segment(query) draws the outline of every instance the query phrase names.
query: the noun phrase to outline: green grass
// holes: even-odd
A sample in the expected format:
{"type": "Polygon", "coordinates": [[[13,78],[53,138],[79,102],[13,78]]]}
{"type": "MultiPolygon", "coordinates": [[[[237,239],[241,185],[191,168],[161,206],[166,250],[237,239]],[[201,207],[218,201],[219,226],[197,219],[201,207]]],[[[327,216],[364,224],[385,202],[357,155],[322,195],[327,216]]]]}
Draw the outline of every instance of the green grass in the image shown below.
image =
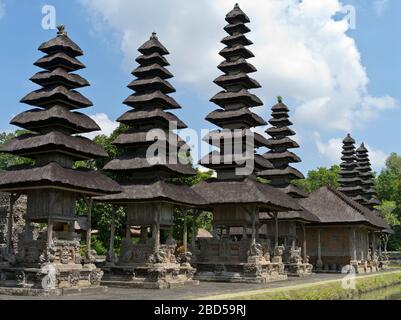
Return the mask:
{"type": "Polygon", "coordinates": [[[364,276],[360,276],[355,279],[355,289],[343,289],[341,280],[331,280],[314,283],[279,288],[259,290],[246,292],[209,297],[209,299],[222,299],[245,300],[338,300],[351,299],[357,297],[362,294],[389,287],[401,284],[401,270],[384,273],[372,274],[364,276]]]}

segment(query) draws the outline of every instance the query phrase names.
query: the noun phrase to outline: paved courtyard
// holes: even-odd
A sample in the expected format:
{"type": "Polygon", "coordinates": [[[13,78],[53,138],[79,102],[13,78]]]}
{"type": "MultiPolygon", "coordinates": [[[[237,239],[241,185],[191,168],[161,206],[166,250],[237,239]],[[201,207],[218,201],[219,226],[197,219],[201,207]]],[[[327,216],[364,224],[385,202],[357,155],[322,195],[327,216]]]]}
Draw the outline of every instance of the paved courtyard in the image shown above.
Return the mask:
{"type": "Polygon", "coordinates": [[[303,284],[331,280],[340,279],[345,275],[337,274],[315,274],[304,278],[290,278],[288,280],[264,284],[219,283],[211,282],[201,282],[199,286],[160,290],[142,289],[130,289],[108,288],[107,292],[103,294],[93,295],[72,295],[61,297],[32,297],[0,296],[0,300],[10,299],[15,300],[23,299],[36,300],[50,299],[57,300],[145,300],[183,300],[200,299],[216,295],[241,292],[244,291],[292,286],[303,284]]]}

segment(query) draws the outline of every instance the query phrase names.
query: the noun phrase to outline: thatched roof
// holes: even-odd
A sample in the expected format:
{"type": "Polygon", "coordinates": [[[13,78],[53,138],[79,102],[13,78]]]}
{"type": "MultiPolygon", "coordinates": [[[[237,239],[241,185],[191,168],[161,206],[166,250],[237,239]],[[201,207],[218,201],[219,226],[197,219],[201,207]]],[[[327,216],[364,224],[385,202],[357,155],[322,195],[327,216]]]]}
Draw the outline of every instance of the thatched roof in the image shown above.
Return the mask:
{"type": "Polygon", "coordinates": [[[240,33],[239,34],[231,35],[231,34],[223,38],[221,42],[222,43],[228,46],[231,45],[240,44],[244,46],[252,45],[253,43],[252,41],[247,38],[244,34],[240,33]]]}
{"type": "Polygon", "coordinates": [[[149,40],[145,42],[142,46],[139,47],[138,51],[143,54],[148,55],[146,54],[151,54],[155,52],[159,53],[161,55],[165,55],[169,54],[168,50],[161,44],[156,35],[156,33],[152,33],[152,34],[149,40]]]}
{"type": "Polygon", "coordinates": [[[191,188],[206,200],[209,206],[229,204],[233,205],[238,204],[256,204],[262,209],[266,209],[274,211],[301,210],[301,208],[296,201],[289,196],[274,188],[268,185],[260,183],[253,179],[249,178],[247,178],[240,180],[222,180],[212,179],[196,184],[191,188]]]}
{"type": "Polygon", "coordinates": [[[223,110],[219,109],[212,112],[206,117],[206,120],[216,125],[223,127],[228,126],[232,126],[236,124],[241,123],[248,127],[252,127],[266,125],[266,122],[258,115],[252,112],[248,108],[244,107],[243,108],[232,110],[223,110]]]}
{"type": "Polygon", "coordinates": [[[30,80],[35,83],[42,86],[63,85],[68,88],[72,89],[84,87],[89,86],[89,82],[77,74],[69,73],[64,69],[59,67],[51,71],[42,71],[35,74],[30,80]]]}
{"type": "Polygon", "coordinates": [[[89,107],[93,105],[92,102],[85,97],[80,93],[74,90],[69,90],[65,87],[61,86],[58,86],[53,88],[43,88],[32,92],[25,96],[20,102],[35,106],[39,106],[44,108],[53,106],[57,104],[61,105],[66,106],[70,109],[76,109],[89,107]]]}
{"type": "Polygon", "coordinates": [[[154,63],[156,64],[149,65],[145,65],[145,66],[141,65],[132,71],[132,75],[133,75],[139,78],[152,77],[159,77],[163,79],[168,79],[173,77],[172,73],[162,66],[158,64],[154,63]]]}
{"type": "Polygon", "coordinates": [[[170,65],[166,58],[161,55],[157,52],[153,52],[153,53],[145,55],[141,55],[136,58],[135,61],[140,64],[142,65],[146,65],[157,64],[163,66],[168,66],[170,65]]]}
{"type": "Polygon", "coordinates": [[[234,92],[230,91],[222,91],[214,96],[210,101],[224,108],[227,104],[237,104],[242,103],[249,107],[262,106],[263,102],[255,95],[251,93],[244,89],[234,92]]]}
{"type": "Polygon", "coordinates": [[[239,22],[244,23],[249,23],[250,21],[249,17],[241,10],[238,4],[235,4],[234,9],[232,10],[226,15],[225,20],[229,23],[231,24],[239,22]]]}
{"type": "Polygon", "coordinates": [[[175,88],[167,81],[157,76],[156,77],[143,79],[137,79],[132,81],[128,86],[130,89],[138,91],[151,90],[157,90],[162,92],[166,94],[176,92],[175,88]]]}
{"type": "Polygon", "coordinates": [[[154,109],[152,110],[131,110],[125,113],[117,119],[118,122],[123,123],[128,125],[143,124],[157,122],[163,123],[163,127],[168,128],[170,122],[175,122],[177,125],[177,129],[182,129],[187,128],[186,124],[173,114],[160,109],[154,109]]]}
{"type": "Polygon", "coordinates": [[[45,134],[27,134],[16,137],[2,147],[0,151],[22,156],[29,156],[41,153],[48,153],[52,152],[56,153],[61,152],[72,155],[76,159],[88,159],[100,157],[107,157],[108,155],[103,149],[103,148],[88,138],[67,135],[58,131],[52,131],[45,134]]]}
{"type": "Polygon", "coordinates": [[[32,109],[18,115],[11,120],[11,124],[33,131],[39,131],[44,128],[61,127],[71,130],[72,133],[85,133],[100,130],[100,127],[88,116],[82,113],[69,111],[65,108],[57,105],[51,108],[42,110],[43,109],[32,109]]]}
{"type": "Polygon", "coordinates": [[[85,65],[77,59],[74,58],[62,52],[58,52],[58,53],[45,56],[37,60],[34,65],[44,69],[50,70],[50,71],[55,69],[61,67],[69,71],[76,71],[85,68],[85,65]]]}
{"type": "Polygon", "coordinates": [[[239,56],[245,59],[251,58],[254,57],[254,54],[242,44],[236,44],[236,45],[228,47],[226,47],[219,52],[220,53],[218,54],[227,59],[234,56],[239,56]]]}
{"type": "Polygon", "coordinates": [[[161,180],[147,180],[145,181],[138,181],[127,184],[122,184],[121,186],[123,191],[117,194],[94,198],[94,200],[102,202],[121,203],[148,202],[162,201],[176,204],[177,205],[196,206],[205,204],[205,200],[191,189],[184,185],[173,184],[173,183],[161,180]]]}
{"type": "Polygon", "coordinates": [[[0,191],[9,192],[14,190],[23,191],[40,188],[43,189],[56,188],[60,188],[91,195],[99,195],[120,192],[121,188],[116,182],[97,171],[89,171],[85,169],[79,169],[81,170],[63,168],[62,166],[56,163],[50,163],[46,165],[34,167],[28,166],[16,167],[12,167],[7,170],[0,171],[0,191]]]}
{"type": "Polygon", "coordinates": [[[49,54],[60,51],[64,51],[65,52],[72,56],[82,56],[83,52],[81,48],[66,35],[58,35],[58,36],[40,45],[39,50],[45,53],[49,54]]]}
{"type": "Polygon", "coordinates": [[[227,73],[234,70],[239,72],[250,73],[255,72],[257,71],[255,67],[244,59],[245,58],[240,58],[240,59],[233,61],[228,61],[226,60],[222,62],[218,65],[218,69],[222,71],[227,73]]]}
{"type": "Polygon", "coordinates": [[[370,225],[376,228],[384,230],[388,228],[388,224],[383,220],[379,219],[374,213],[374,212],[366,208],[341,192],[330,187],[323,187],[311,193],[307,198],[299,200],[300,204],[319,218],[321,223],[326,224],[334,224],[361,223],[370,225]]]}
{"type": "Polygon", "coordinates": [[[178,175],[189,176],[196,174],[195,170],[190,166],[179,163],[175,164],[165,163],[160,159],[156,158],[152,159],[148,159],[143,157],[140,157],[125,155],[112,160],[105,165],[104,169],[109,171],[146,172],[154,173],[154,171],[159,170],[169,172],[174,176],[178,175]]]}
{"type": "Polygon", "coordinates": [[[129,106],[137,108],[152,107],[152,110],[156,106],[165,109],[179,109],[181,108],[179,104],[173,98],[166,95],[160,91],[152,91],[154,92],[141,94],[137,93],[130,95],[123,103],[129,106]]]}

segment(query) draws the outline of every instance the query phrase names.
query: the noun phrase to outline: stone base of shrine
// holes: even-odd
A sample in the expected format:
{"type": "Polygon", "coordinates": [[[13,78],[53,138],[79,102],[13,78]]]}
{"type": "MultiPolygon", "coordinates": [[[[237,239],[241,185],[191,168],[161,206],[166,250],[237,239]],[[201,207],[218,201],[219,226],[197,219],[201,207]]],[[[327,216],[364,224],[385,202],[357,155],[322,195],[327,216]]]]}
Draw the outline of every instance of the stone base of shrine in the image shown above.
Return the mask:
{"type": "Polygon", "coordinates": [[[125,288],[163,289],[167,289],[188,286],[194,286],[199,285],[199,281],[193,279],[193,275],[197,271],[189,265],[169,264],[160,263],[162,264],[132,265],[109,265],[102,268],[104,275],[101,284],[108,287],[125,288]]]}
{"type": "Polygon", "coordinates": [[[302,277],[311,275],[312,273],[313,266],[311,264],[307,263],[287,263],[289,264],[285,264],[285,270],[288,276],[295,277],[302,277]]]}
{"type": "Polygon", "coordinates": [[[284,272],[284,265],[276,263],[268,263],[259,265],[251,263],[222,263],[198,262],[194,264],[198,271],[193,278],[200,281],[225,282],[250,283],[264,283],[287,280],[287,276],[284,272]]]}
{"type": "Polygon", "coordinates": [[[100,281],[103,274],[101,270],[90,264],[82,266],[81,264],[46,264],[41,266],[11,266],[0,268],[0,294],[24,296],[57,296],[79,294],[100,294],[105,292],[106,288],[100,285],[100,281]]]}

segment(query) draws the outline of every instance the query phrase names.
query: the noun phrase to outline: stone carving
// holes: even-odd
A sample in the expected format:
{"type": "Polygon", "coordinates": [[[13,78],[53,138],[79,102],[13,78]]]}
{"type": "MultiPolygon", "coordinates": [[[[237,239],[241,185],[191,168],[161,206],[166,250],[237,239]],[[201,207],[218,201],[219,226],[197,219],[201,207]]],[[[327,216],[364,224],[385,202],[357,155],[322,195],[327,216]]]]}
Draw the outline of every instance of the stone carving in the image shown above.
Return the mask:
{"type": "Polygon", "coordinates": [[[26,285],[26,275],[24,271],[17,271],[15,274],[15,278],[18,286],[25,287],[26,285]]]}
{"type": "Polygon", "coordinates": [[[71,272],[68,276],[68,281],[70,284],[70,285],[74,287],[77,286],[80,280],[80,274],[77,272],[71,272]]]}
{"type": "Polygon", "coordinates": [[[282,263],[282,257],[285,249],[284,246],[276,246],[273,251],[273,255],[272,262],[275,263],[282,263]]]}
{"type": "Polygon", "coordinates": [[[99,270],[94,270],[96,271],[92,271],[89,276],[89,280],[91,284],[96,286],[99,285],[100,285],[102,277],[103,277],[103,271],[99,270]]]}

